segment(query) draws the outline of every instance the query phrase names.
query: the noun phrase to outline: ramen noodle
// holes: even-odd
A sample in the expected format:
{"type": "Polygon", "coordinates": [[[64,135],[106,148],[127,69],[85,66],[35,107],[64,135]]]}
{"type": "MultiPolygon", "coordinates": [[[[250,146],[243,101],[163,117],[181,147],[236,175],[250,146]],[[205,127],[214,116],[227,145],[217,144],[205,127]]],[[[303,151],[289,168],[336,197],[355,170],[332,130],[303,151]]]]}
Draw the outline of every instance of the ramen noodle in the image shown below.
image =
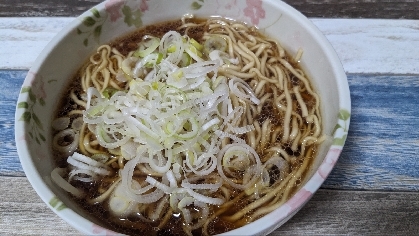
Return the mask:
{"type": "Polygon", "coordinates": [[[126,234],[167,235],[211,235],[228,231],[258,219],[282,205],[299,188],[323,138],[318,97],[305,73],[298,67],[298,58],[291,58],[276,41],[259,33],[255,28],[242,23],[218,18],[202,19],[183,19],[150,26],[107,45],[101,45],[80,70],[63,96],[53,124],[53,148],[56,155],[57,167],[51,174],[56,183],[71,194],[82,207],[100,219],[105,227],[126,234]]]}

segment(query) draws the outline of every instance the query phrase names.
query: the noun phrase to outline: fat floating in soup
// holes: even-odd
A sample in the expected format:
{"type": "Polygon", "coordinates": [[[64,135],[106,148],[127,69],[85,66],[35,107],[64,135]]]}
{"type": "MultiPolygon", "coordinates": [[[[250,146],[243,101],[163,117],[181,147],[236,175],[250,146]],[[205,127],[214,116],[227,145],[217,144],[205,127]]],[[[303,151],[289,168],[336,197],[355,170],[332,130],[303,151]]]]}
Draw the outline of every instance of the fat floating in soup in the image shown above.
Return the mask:
{"type": "Polygon", "coordinates": [[[304,73],[276,41],[260,34],[257,30],[244,24],[223,19],[196,19],[192,18],[150,26],[107,45],[100,46],[74,78],[61,103],[54,122],[53,145],[58,167],[52,172],[52,179],[61,187],[72,195],[82,207],[102,220],[109,229],[126,234],[149,235],[212,235],[232,230],[260,218],[285,203],[301,184],[323,138],[318,97],[304,73]]]}

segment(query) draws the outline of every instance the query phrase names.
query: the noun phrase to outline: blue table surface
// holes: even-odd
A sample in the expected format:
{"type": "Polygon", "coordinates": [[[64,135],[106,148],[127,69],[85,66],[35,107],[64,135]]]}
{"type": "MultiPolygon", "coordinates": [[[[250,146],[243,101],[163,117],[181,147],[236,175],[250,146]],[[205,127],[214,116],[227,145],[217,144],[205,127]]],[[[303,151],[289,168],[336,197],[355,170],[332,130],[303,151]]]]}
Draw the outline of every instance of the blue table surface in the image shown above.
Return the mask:
{"type": "MultiPolygon", "coordinates": [[[[376,75],[348,74],[348,80],[350,87],[352,103],[352,112],[350,129],[347,141],[337,165],[321,188],[348,190],[382,190],[415,191],[419,190],[419,160],[418,156],[419,150],[419,113],[418,109],[419,95],[419,75],[376,75]]],[[[14,114],[20,87],[27,73],[27,70],[0,70],[0,128],[0,176],[25,176],[18,158],[14,136],[14,114]]]]}

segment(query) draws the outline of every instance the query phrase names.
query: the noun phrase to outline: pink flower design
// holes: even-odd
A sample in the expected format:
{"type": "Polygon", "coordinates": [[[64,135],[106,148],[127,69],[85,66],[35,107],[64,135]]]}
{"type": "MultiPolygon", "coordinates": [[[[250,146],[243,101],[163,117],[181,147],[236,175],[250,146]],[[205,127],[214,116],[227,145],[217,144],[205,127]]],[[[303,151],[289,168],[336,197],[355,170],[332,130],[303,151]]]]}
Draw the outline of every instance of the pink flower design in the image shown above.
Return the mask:
{"type": "Polygon", "coordinates": [[[44,87],[44,84],[43,77],[41,76],[38,77],[40,78],[33,80],[32,85],[32,91],[37,99],[45,99],[47,95],[46,94],[44,87]]]}
{"type": "Polygon", "coordinates": [[[229,10],[236,6],[237,5],[237,1],[235,0],[227,3],[226,2],[225,8],[229,10]]]}
{"type": "Polygon", "coordinates": [[[27,75],[24,82],[24,86],[31,86],[33,82],[36,77],[37,73],[30,70],[27,75]]]}
{"type": "Polygon", "coordinates": [[[270,216],[271,216],[269,220],[276,222],[280,222],[288,216],[292,212],[292,208],[288,204],[284,204],[274,211],[272,215],[271,213],[270,216]]]}
{"type": "Polygon", "coordinates": [[[262,18],[265,18],[265,12],[263,8],[262,7],[262,0],[246,0],[247,7],[244,10],[244,15],[252,19],[251,20],[252,24],[257,25],[259,24],[259,20],[262,18]]]}
{"type": "Polygon", "coordinates": [[[93,227],[92,233],[100,235],[113,236],[120,235],[117,233],[112,231],[101,227],[95,224],[92,224],[92,229],[93,227]]]}
{"type": "Polygon", "coordinates": [[[47,96],[44,87],[45,84],[43,80],[43,77],[34,72],[30,71],[29,71],[26,77],[25,81],[24,86],[30,86],[33,93],[37,99],[45,99],[47,96]]]}
{"type": "Polygon", "coordinates": [[[124,1],[122,0],[108,0],[105,4],[105,8],[108,13],[109,13],[111,21],[114,22],[119,19],[122,15],[120,11],[120,10],[123,4],[124,6],[124,1]]]}
{"type": "Polygon", "coordinates": [[[227,0],[217,0],[217,14],[224,15],[228,15],[234,18],[235,18],[239,19],[241,10],[237,5],[237,0],[225,1],[227,0]]]}
{"type": "Polygon", "coordinates": [[[27,134],[24,134],[18,137],[18,141],[26,141],[27,140],[27,136],[26,138],[27,134]]]}
{"type": "Polygon", "coordinates": [[[29,135],[30,134],[26,133],[24,134],[20,136],[19,136],[17,141],[20,143],[21,142],[26,142],[28,147],[29,146],[32,144],[32,140],[29,135]]]}
{"type": "Polygon", "coordinates": [[[298,208],[311,197],[313,193],[303,188],[296,193],[296,195],[291,198],[287,203],[291,208],[292,210],[290,211],[292,211],[298,208]]]}
{"type": "Polygon", "coordinates": [[[328,152],[323,162],[320,166],[318,170],[319,175],[324,179],[326,179],[328,175],[336,163],[340,154],[342,150],[337,148],[331,148],[328,152]]]}
{"type": "Polygon", "coordinates": [[[141,0],[140,7],[141,12],[144,12],[148,10],[148,6],[147,1],[149,0],[141,0]]]}

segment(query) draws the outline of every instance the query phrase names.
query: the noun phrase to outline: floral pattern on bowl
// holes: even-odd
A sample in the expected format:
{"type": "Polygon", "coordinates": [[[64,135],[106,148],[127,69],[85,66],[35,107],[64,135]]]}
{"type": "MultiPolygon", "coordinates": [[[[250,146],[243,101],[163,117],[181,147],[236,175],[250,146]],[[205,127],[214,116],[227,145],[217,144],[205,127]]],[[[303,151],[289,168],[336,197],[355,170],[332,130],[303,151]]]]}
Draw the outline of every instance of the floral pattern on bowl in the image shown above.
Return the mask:
{"type": "Polygon", "coordinates": [[[35,140],[38,145],[46,141],[45,134],[44,130],[45,124],[42,123],[37,114],[36,108],[39,106],[45,106],[45,100],[47,96],[44,87],[44,82],[42,77],[36,79],[37,73],[29,72],[25,80],[25,82],[29,84],[29,86],[23,85],[20,94],[26,94],[29,99],[17,103],[17,109],[25,109],[19,120],[29,124],[28,125],[32,128],[28,129],[27,135],[31,140],[35,140]]]}
{"type": "Polygon", "coordinates": [[[110,0],[105,3],[105,12],[100,13],[95,7],[90,10],[91,14],[90,16],[84,16],[81,20],[83,24],[77,28],[77,34],[85,36],[83,43],[86,47],[89,43],[89,39],[92,40],[92,39],[99,43],[100,41],[99,39],[102,33],[102,29],[104,24],[109,20],[113,22],[117,21],[123,17],[123,21],[125,22],[128,27],[133,26],[137,28],[143,26],[142,20],[141,18],[144,12],[148,9],[148,5],[146,0],[142,0],[137,8],[129,6],[126,1],[118,0],[110,0]]]}
{"type": "MultiPolygon", "coordinates": [[[[87,46],[93,41],[99,44],[101,35],[104,30],[107,30],[106,24],[121,23],[117,21],[123,20],[124,24],[128,27],[134,26],[135,28],[139,28],[143,26],[143,19],[144,13],[150,9],[149,5],[156,1],[144,0],[137,1],[117,0],[109,0],[104,2],[105,11],[101,12],[95,7],[78,18],[82,23],[77,29],[77,34],[83,37],[82,43],[87,46]]],[[[237,19],[243,20],[256,26],[260,26],[260,21],[265,19],[266,11],[261,0],[246,0],[244,6],[241,1],[233,0],[228,1],[216,0],[217,1],[193,0],[188,7],[192,13],[200,11],[205,11],[206,8],[216,8],[216,15],[224,15],[233,16],[237,19]]]]}

